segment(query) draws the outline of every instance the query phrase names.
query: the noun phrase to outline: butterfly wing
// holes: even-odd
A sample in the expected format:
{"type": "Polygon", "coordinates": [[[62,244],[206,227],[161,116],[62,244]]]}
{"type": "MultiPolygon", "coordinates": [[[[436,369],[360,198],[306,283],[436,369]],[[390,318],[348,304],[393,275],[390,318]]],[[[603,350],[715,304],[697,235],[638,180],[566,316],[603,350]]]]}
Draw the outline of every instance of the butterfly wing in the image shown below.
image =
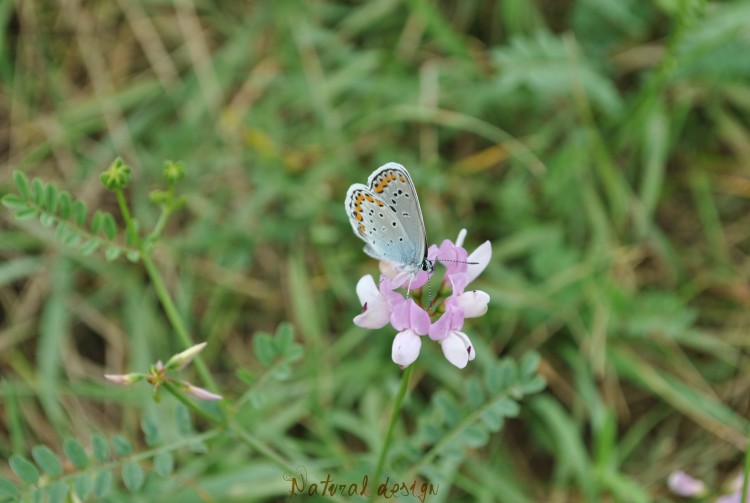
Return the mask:
{"type": "Polygon", "coordinates": [[[366,244],[365,252],[376,259],[396,262],[406,269],[417,270],[425,259],[426,247],[426,239],[424,225],[418,199],[410,176],[404,167],[396,163],[388,163],[375,170],[368,179],[369,187],[361,184],[353,184],[347,193],[345,207],[354,231],[366,244]]]}

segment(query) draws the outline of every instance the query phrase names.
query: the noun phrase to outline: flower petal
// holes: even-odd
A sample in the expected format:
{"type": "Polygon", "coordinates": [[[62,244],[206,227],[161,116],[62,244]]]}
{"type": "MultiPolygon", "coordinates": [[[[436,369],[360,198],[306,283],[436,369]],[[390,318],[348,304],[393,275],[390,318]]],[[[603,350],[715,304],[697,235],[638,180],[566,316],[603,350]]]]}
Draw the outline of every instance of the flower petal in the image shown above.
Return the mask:
{"type": "Polygon", "coordinates": [[[455,366],[461,369],[465,368],[469,361],[474,359],[474,352],[470,342],[467,336],[460,332],[454,331],[449,333],[447,337],[440,341],[444,355],[449,362],[455,366]]]}
{"type": "Polygon", "coordinates": [[[701,481],[692,477],[684,472],[680,470],[671,473],[668,478],[667,483],[669,490],[674,494],[685,497],[691,497],[703,494],[706,490],[705,484],[701,481]]]}
{"type": "Polygon", "coordinates": [[[398,333],[394,339],[392,347],[392,360],[397,364],[403,368],[408,366],[416,360],[419,354],[421,347],[421,339],[412,329],[408,329],[398,333]]]}
{"type": "Polygon", "coordinates": [[[468,269],[468,281],[469,283],[475,280],[488,265],[492,255],[492,249],[490,241],[486,241],[470,254],[467,258],[467,262],[469,262],[468,269]]]}
{"type": "Polygon", "coordinates": [[[455,243],[456,247],[463,247],[463,245],[465,238],[467,234],[467,230],[463,227],[460,231],[455,243]]]}
{"type": "Polygon", "coordinates": [[[203,343],[196,344],[181,352],[172,356],[164,366],[166,368],[180,370],[186,367],[195,357],[199,353],[204,349],[207,344],[206,342],[201,342],[203,343]]]}
{"type": "Polygon", "coordinates": [[[386,326],[390,320],[390,312],[387,300],[382,294],[371,275],[366,275],[359,280],[356,288],[357,294],[363,308],[362,312],[354,318],[353,322],[358,326],[365,328],[376,329],[386,326]]]}
{"type": "Polygon", "coordinates": [[[474,290],[472,291],[466,292],[456,297],[456,306],[462,309],[463,313],[466,318],[471,318],[483,316],[487,311],[490,298],[488,294],[479,290],[474,290]]]}
{"type": "Polygon", "coordinates": [[[391,324],[397,330],[402,331],[408,329],[412,329],[417,335],[427,335],[430,328],[430,319],[429,314],[416,304],[413,299],[408,299],[407,301],[394,307],[391,316],[391,324]]]}
{"type": "Polygon", "coordinates": [[[380,292],[372,276],[368,274],[362,277],[358,282],[356,288],[356,292],[361,305],[368,304],[380,296],[380,292]]]}
{"type": "Polygon", "coordinates": [[[463,326],[464,316],[463,310],[457,307],[453,303],[449,303],[444,314],[435,323],[430,326],[429,335],[432,340],[442,340],[452,331],[460,330],[463,326]]]}
{"type": "Polygon", "coordinates": [[[221,400],[223,397],[220,395],[211,392],[207,390],[193,385],[189,383],[183,383],[186,393],[192,396],[197,399],[202,400],[207,400],[211,401],[216,400],[221,400]]]}
{"type": "Polygon", "coordinates": [[[108,380],[114,383],[122,385],[128,385],[132,384],[141,380],[145,377],[143,374],[135,373],[129,374],[104,374],[104,377],[108,380]]]}

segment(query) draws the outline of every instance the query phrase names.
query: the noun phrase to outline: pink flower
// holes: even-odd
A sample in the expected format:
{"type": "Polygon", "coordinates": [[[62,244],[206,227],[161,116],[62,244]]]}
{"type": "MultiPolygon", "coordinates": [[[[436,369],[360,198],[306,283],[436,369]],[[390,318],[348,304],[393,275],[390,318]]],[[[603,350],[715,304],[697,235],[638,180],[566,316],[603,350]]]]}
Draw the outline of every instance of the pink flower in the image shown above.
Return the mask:
{"type": "Polygon", "coordinates": [[[211,401],[220,400],[223,398],[221,395],[215,394],[209,391],[186,382],[183,385],[186,392],[195,398],[200,400],[204,400],[211,401]]]}
{"type": "Polygon", "coordinates": [[[475,359],[476,354],[467,335],[458,331],[451,331],[444,339],[439,340],[445,357],[450,363],[461,369],[465,368],[468,362],[475,359]]]}
{"type": "Polygon", "coordinates": [[[476,290],[465,292],[465,287],[485,269],[491,258],[491,246],[488,240],[470,254],[462,246],[467,232],[464,228],[459,234],[455,244],[449,240],[444,240],[440,246],[433,245],[428,248],[428,259],[445,266],[445,273],[438,289],[438,298],[428,306],[421,306],[421,295],[411,299],[411,292],[420,288],[428,281],[429,275],[423,271],[415,273],[405,270],[397,264],[386,261],[380,261],[381,279],[379,288],[370,274],[362,277],[357,284],[357,294],[363,307],[362,313],[354,318],[354,323],[360,327],[376,329],[384,327],[389,323],[397,331],[392,348],[392,360],[403,368],[414,362],[418,356],[422,345],[422,337],[426,335],[440,344],[444,355],[449,362],[459,368],[463,368],[476,356],[474,348],[468,336],[462,330],[465,319],[479,317],[488,312],[489,294],[476,290]],[[410,290],[406,296],[395,290],[405,287],[410,290]],[[438,319],[433,323],[433,316],[438,319]]]}
{"type": "Polygon", "coordinates": [[[389,323],[391,316],[391,310],[399,301],[403,301],[403,297],[396,292],[392,291],[390,280],[386,279],[382,279],[379,289],[375,284],[373,277],[370,275],[366,275],[359,280],[356,289],[360,302],[363,307],[362,313],[354,318],[354,323],[359,326],[365,328],[377,329],[385,326],[389,323]]]}
{"type": "Polygon", "coordinates": [[[148,373],[114,374],[105,374],[104,377],[112,382],[119,384],[128,385],[143,380],[152,385],[154,398],[158,401],[159,397],[159,390],[161,385],[166,382],[179,384],[183,390],[195,398],[202,400],[220,400],[222,397],[209,391],[195,386],[185,381],[177,380],[167,374],[171,371],[180,371],[190,364],[197,354],[205,348],[206,342],[194,345],[184,351],[173,355],[164,365],[160,359],[154,364],[150,366],[148,373]]]}
{"type": "Polygon", "coordinates": [[[692,477],[684,472],[680,470],[671,473],[667,480],[667,485],[671,492],[679,496],[688,497],[700,496],[706,492],[706,485],[701,481],[692,477]]]}
{"type": "Polygon", "coordinates": [[[427,335],[430,329],[430,318],[427,312],[418,306],[413,299],[409,299],[395,307],[391,315],[391,325],[399,332],[394,339],[392,347],[392,360],[400,366],[404,368],[414,362],[418,356],[421,348],[421,341],[420,336],[427,335]]]}
{"type": "Polygon", "coordinates": [[[108,380],[114,383],[122,385],[129,385],[139,381],[143,379],[146,375],[135,373],[129,374],[104,374],[104,377],[108,380]]]}

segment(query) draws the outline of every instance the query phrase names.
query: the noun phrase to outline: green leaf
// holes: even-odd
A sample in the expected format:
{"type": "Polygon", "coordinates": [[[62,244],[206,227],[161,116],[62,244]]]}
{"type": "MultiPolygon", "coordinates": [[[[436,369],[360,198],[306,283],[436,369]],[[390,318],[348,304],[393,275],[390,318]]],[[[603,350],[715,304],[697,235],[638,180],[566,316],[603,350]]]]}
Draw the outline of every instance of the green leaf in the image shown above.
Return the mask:
{"type": "Polygon", "coordinates": [[[45,191],[44,208],[51,213],[55,213],[57,209],[58,205],[58,189],[53,183],[49,183],[46,187],[45,191]]]}
{"type": "Polygon", "coordinates": [[[141,421],[141,428],[144,434],[146,443],[149,447],[154,447],[160,443],[160,436],[159,425],[153,418],[149,417],[143,417],[141,421]]]}
{"type": "Polygon", "coordinates": [[[133,448],[130,442],[121,435],[115,435],[112,439],[112,445],[113,449],[118,456],[127,456],[133,452],[133,448]]]}
{"type": "Polygon", "coordinates": [[[61,191],[58,195],[58,200],[59,214],[62,218],[66,220],[70,218],[72,214],[72,198],[70,194],[65,191],[61,191]]]}
{"type": "Polygon", "coordinates": [[[83,469],[88,466],[88,459],[84,448],[77,440],[70,438],[65,440],[63,445],[63,449],[66,455],[76,468],[83,469]]]}
{"type": "Polygon", "coordinates": [[[79,200],[74,200],[72,211],[75,221],[79,227],[83,227],[85,223],[86,219],[87,209],[86,205],[83,201],[79,200]]]}
{"type": "Polygon", "coordinates": [[[54,452],[46,446],[42,445],[37,445],[32,448],[32,457],[40,468],[47,474],[53,477],[59,477],[62,473],[62,467],[59,460],[54,452]]]}
{"type": "Polygon", "coordinates": [[[64,503],[66,499],[68,492],[68,486],[66,482],[62,481],[58,481],[48,486],[48,496],[47,503],[64,503]]]}
{"type": "Polygon", "coordinates": [[[174,460],[172,455],[168,452],[164,452],[157,455],[154,459],[154,469],[156,473],[163,477],[167,477],[172,473],[174,466],[174,460]]]}
{"type": "Polygon", "coordinates": [[[536,375],[528,380],[524,382],[521,386],[522,391],[526,394],[531,394],[536,393],[543,390],[546,386],[546,381],[544,377],[540,375],[536,375]]]}
{"type": "Polygon", "coordinates": [[[567,38],[546,32],[539,32],[532,36],[514,37],[510,43],[493,52],[494,58],[501,68],[495,86],[496,91],[508,95],[521,91],[528,90],[527,94],[539,103],[558,103],[562,106],[573,106],[576,94],[582,91],[589,102],[609,115],[617,115],[623,108],[622,99],[611,79],[585,58],[584,54],[571,37],[567,38]]]}
{"type": "Polygon", "coordinates": [[[13,181],[16,187],[23,197],[27,200],[31,199],[31,192],[29,179],[25,173],[18,170],[14,170],[13,175],[13,181]]]}
{"type": "Polygon", "coordinates": [[[14,214],[14,218],[21,221],[36,218],[37,214],[37,210],[32,207],[27,207],[16,210],[14,214]]]}
{"type": "Polygon", "coordinates": [[[140,465],[135,461],[129,460],[122,466],[122,476],[123,482],[128,490],[132,492],[137,491],[142,485],[144,481],[144,472],[140,465]]]}
{"type": "Polygon", "coordinates": [[[246,384],[249,385],[253,384],[256,380],[256,378],[250,371],[240,368],[235,371],[235,376],[246,384]]]}
{"type": "Polygon", "coordinates": [[[55,231],[55,234],[57,238],[61,241],[68,235],[68,232],[70,228],[70,224],[64,221],[60,221],[55,231]]]}
{"type": "Polygon", "coordinates": [[[70,227],[67,231],[63,237],[62,241],[64,245],[72,248],[77,247],[81,240],[81,236],[77,229],[70,227]]]}
{"type": "Polygon", "coordinates": [[[272,363],[277,354],[273,339],[269,334],[258,332],[253,336],[252,341],[255,356],[262,365],[267,367],[272,363]]]}
{"type": "Polygon", "coordinates": [[[17,497],[20,493],[17,487],[9,480],[4,477],[0,476],[0,498],[6,497],[10,497],[12,498],[17,497]]]}
{"type": "Polygon", "coordinates": [[[37,206],[42,206],[44,195],[45,190],[44,183],[38,178],[34,178],[31,185],[32,193],[32,198],[34,202],[37,206]]]}
{"type": "Polygon", "coordinates": [[[55,224],[56,218],[54,215],[49,213],[44,212],[40,214],[40,221],[43,226],[47,228],[50,228],[55,224]]]}
{"type": "Polygon", "coordinates": [[[434,424],[426,424],[421,428],[421,433],[425,440],[429,444],[434,444],[438,442],[445,432],[438,426],[434,424]]]}
{"type": "Polygon", "coordinates": [[[537,369],[539,365],[541,358],[539,354],[535,352],[529,352],[524,354],[520,361],[519,366],[519,372],[522,378],[531,376],[536,374],[537,369]]]}
{"type": "Polygon", "coordinates": [[[281,322],[277,328],[274,343],[279,355],[284,355],[289,348],[294,344],[294,330],[291,324],[287,322],[281,322]]]}
{"type": "Polygon", "coordinates": [[[480,448],[487,444],[489,440],[489,435],[487,431],[480,426],[475,424],[466,428],[461,435],[462,440],[467,447],[474,448],[480,448]]]}
{"type": "Polygon", "coordinates": [[[466,403],[470,408],[475,409],[479,407],[483,404],[485,399],[483,390],[479,379],[474,376],[472,376],[467,379],[466,403]]]}
{"type": "Polygon", "coordinates": [[[103,230],[108,239],[114,240],[117,234],[117,225],[112,215],[108,213],[103,213],[102,222],[103,230]]]}
{"type": "Polygon", "coordinates": [[[273,378],[279,381],[283,381],[287,380],[291,377],[292,373],[291,367],[285,363],[281,363],[275,367],[272,373],[273,378]]]}
{"type": "Polygon", "coordinates": [[[481,419],[490,431],[496,432],[501,430],[504,424],[504,418],[503,414],[493,407],[488,407],[483,411],[481,415],[481,419]]]}
{"type": "Polygon", "coordinates": [[[520,407],[518,403],[514,400],[508,397],[502,397],[502,398],[493,403],[491,407],[494,409],[496,413],[501,415],[505,417],[516,417],[520,412],[520,407]]]}
{"type": "Polygon", "coordinates": [[[100,434],[96,433],[91,436],[91,443],[94,456],[98,461],[103,462],[107,461],[109,458],[109,446],[107,441],[105,437],[100,434]]]}
{"type": "Polygon", "coordinates": [[[100,472],[95,479],[94,487],[94,491],[97,497],[101,498],[107,495],[111,490],[113,482],[113,476],[111,472],[105,470],[100,472]]]}
{"type": "Polygon", "coordinates": [[[450,426],[457,424],[461,418],[460,408],[454,398],[450,394],[443,390],[436,393],[433,397],[433,401],[436,411],[439,413],[443,420],[443,424],[450,426]]]}
{"type": "Polygon", "coordinates": [[[12,210],[15,210],[28,207],[27,202],[24,198],[15,194],[6,194],[2,199],[2,204],[6,207],[12,210]]]}
{"type": "Polygon", "coordinates": [[[128,260],[134,263],[138,261],[140,258],[140,252],[137,250],[133,250],[128,252],[127,251],[126,257],[128,260]]]}
{"type": "Polygon", "coordinates": [[[96,210],[92,218],[90,226],[92,234],[97,234],[102,228],[104,218],[102,210],[96,210]]]}
{"type": "Polygon", "coordinates": [[[74,480],[74,489],[76,494],[80,500],[85,500],[94,489],[94,480],[90,474],[86,473],[79,473],[74,480]]]}
{"type": "Polygon", "coordinates": [[[96,239],[88,239],[82,244],[79,250],[81,254],[85,256],[90,255],[96,251],[100,246],[101,242],[96,239]]]}
{"type": "Polygon", "coordinates": [[[29,460],[18,454],[10,456],[9,463],[12,470],[25,484],[30,485],[35,484],[39,479],[39,473],[36,467],[29,460]]]}
{"type": "Polygon", "coordinates": [[[113,261],[117,259],[117,258],[120,254],[122,250],[119,247],[115,246],[111,246],[106,249],[105,254],[105,258],[109,261],[113,261]]]}
{"type": "Polygon", "coordinates": [[[193,433],[193,429],[192,420],[189,410],[184,405],[180,404],[175,407],[175,414],[176,426],[180,434],[185,435],[189,435],[193,433]]]}

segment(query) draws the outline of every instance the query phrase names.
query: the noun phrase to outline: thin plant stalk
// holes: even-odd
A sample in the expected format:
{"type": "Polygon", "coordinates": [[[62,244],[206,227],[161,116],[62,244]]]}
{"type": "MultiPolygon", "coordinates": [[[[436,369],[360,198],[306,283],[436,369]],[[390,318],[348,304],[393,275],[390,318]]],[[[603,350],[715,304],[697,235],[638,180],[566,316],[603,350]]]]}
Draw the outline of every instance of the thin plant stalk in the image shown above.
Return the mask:
{"type": "MultiPolygon", "coordinates": [[[[411,374],[414,366],[410,365],[403,373],[400,387],[395,399],[390,421],[380,455],[373,480],[373,484],[377,484],[382,474],[386,458],[392,442],[396,422],[404,399],[406,395],[411,374]]],[[[369,498],[370,503],[376,500],[377,491],[372,491],[369,498]]]]}
{"type": "MultiPolygon", "coordinates": [[[[157,268],[153,262],[149,251],[144,247],[135,227],[124,193],[120,187],[115,190],[119,207],[128,232],[140,252],[142,261],[167,316],[183,346],[187,349],[195,344],[190,336],[176,307],[157,268]]],[[[210,391],[217,393],[218,389],[207,367],[199,356],[194,359],[195,368],[203,383],[210,391]]]]}
{"type": "MultiPolygon", "coordinates": [[[[743,479],[741,497],[741,503],[748,503],[748,495],[750,472],[750,445],[746,445],[746,449],[744,462],[743,479]]],[[[750,426],[748,428],[749,433],[748,437],[750,438],[750,426]]]]}

